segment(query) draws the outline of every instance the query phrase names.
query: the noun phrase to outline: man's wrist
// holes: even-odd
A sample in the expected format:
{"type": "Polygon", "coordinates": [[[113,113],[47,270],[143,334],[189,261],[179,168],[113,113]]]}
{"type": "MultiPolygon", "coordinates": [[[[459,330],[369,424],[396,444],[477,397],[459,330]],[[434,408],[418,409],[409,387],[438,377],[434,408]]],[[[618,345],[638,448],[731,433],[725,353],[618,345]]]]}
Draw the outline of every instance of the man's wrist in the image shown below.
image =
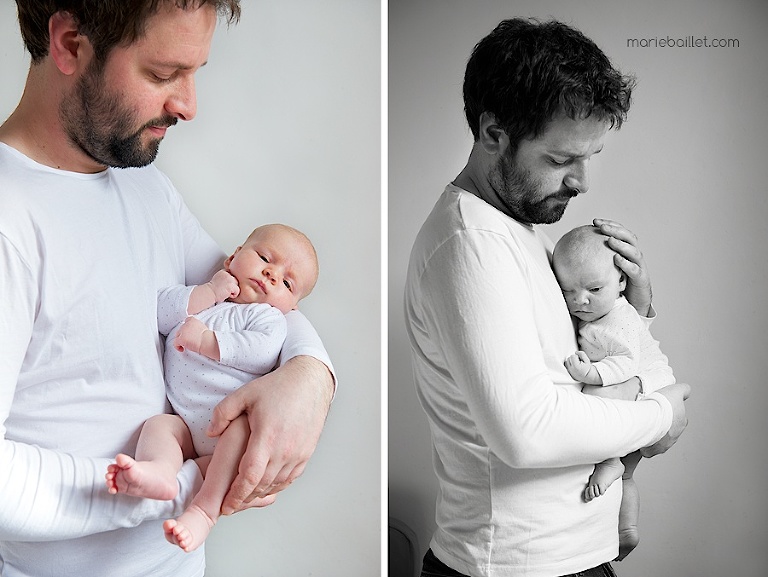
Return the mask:
{"type": "Polygon", "coordinates": [[[638,376],[639,386],[639,390],[637,394],[636,400],[641,400],[645,398],[644,386],[642,377],[638,376]]]}
{"type": "Polygon", "coordinates": [[[674,412],[670,400],[660,392],[656,391],[646,396],[642,401],[647,401],[649,400],[657,402],[661,409],[660,425],[655,439],[651,444],[655,443],[662,439],[670,430],[673,424],[674,412]]]}

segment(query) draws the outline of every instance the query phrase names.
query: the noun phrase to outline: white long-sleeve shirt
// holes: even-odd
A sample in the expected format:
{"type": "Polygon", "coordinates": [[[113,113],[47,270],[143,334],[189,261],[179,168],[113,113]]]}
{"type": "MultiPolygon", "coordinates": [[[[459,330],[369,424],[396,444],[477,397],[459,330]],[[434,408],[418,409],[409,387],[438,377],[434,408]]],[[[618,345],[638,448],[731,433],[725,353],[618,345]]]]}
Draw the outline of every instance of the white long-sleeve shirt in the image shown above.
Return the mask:
{"type": "MultiPolygon", "coordinates": [[[[96,174],[70,173],[41,165],[0,142],[0,442],[0,573],[3,577],[81,575],[137,576],[192,576],[204,573],[204,551],[186,554],[163,539],[162,520],[178,514],[202,481],[194,462],[186,463],[179,476],[181,493],[173,503],[109,495],[104,484],[105,469],[118,452],[133,454],[143,420],[168,410],[162,371],[163,346],[156,320],[157,290],[173,284],[201,284],[220,268],[225,255],[189,211],[167,178],[152,166],[140,169],[109,170],[96,174]]],[[[319,338],[303,316],[290,328],[282,359],[309,353],[330,365],[319,338]]]]}
{"type": "Polygon", "coordinates": [[[586,503],[580,498],[594,463],[649,445],[660,439],[671,427],[672,407],[657,393],[644,402],[613,402],[582,394],[562,363],[577,348],[574,327],[550,265],[552,244],[536,227],[521,225],[470,193],[449,184],[420,231],[412,250],[405,290],[405,308],[418,396],[427,416],[433,440],[433,460],[439,484],[436,515],[437,528],[430,545],[439,559],[458,571],[474,576],[549,577],[583,570],[613,559],[618,551],[617,520],[622,484],[615,484],[599,499],[586,503]]]}

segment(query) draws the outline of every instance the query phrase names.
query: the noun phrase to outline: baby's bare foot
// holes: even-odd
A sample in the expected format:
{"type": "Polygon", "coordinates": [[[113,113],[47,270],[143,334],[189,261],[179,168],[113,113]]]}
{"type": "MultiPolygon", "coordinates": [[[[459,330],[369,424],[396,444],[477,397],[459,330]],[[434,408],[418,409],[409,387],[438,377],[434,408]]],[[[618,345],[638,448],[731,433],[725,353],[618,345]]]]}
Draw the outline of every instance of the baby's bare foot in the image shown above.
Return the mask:
{"type": "Polygon", "coordinates": [[[590,477],[588,484],[584,491],[583,496],[584,501],[588,502],[595,498],[600,496],[605,493],[612,483],[621,478],[624,471],[624,466],[619,458],[614,459],[610,459],[596,465],[594,471],[590,477]]]}
{"type": "Polygon", "coordinates": [[[108,466],[108,470],[105,476],[108,490],[111,494],[123,493],[132,496],[148,498],[159,500],[172,500],[178,493],[178,485],[175,472],[169,467],[150,461],[137,461],[126,454],[117,454],[115,463],[108,466]]]}
{"type": "Polygon", "coordinates": [[[207,513],[197,506],[193,504],[177,519],[170,519],[165,521],[163,525],[166,539],[171,543],[177,545],[186,552],[191,552],[200,546],[205,540],[213,527],[215,522],[207,513]]]}
{"type": "Polygon", "coordinates": [[[622,561],[639,543],[639,533],[637,527],[627,527],[619,529],[619,554],[615,561],[622,561]]]}

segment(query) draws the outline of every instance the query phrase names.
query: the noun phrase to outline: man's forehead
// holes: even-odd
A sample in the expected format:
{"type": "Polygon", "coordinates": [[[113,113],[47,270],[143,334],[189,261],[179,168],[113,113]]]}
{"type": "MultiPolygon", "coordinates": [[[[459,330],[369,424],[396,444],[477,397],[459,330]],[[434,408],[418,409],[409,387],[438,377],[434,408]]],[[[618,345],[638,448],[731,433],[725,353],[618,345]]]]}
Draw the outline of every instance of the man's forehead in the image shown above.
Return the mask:
{"type": "Polygon", "coordinates": [[[201,55],[205,56],[203,61],[207,61],[207,55],[216,26],[217,18],[215,7],[204,5],[195,9],[185,9],[172,5],[162,8],[148,18],[144,31],[132,44],[147,53],[154,54],[156,58],[171,61],[178,59],[180,66],[197,67],[201,65],[199,59],[201,55]],[[188,62],[192,58],[196,58],[195,62],[188,62]]]}
{"type": "Polygon", "coordinates": [[[605,137],[610,127],[610,122],[593,116],[574,119],[564,115],[558,115],[550,121],[540,135],[532,140],[532,144],[551,153],[556,153],[566,156],[587,156],[598,153],[602,149],[605,137]]]}

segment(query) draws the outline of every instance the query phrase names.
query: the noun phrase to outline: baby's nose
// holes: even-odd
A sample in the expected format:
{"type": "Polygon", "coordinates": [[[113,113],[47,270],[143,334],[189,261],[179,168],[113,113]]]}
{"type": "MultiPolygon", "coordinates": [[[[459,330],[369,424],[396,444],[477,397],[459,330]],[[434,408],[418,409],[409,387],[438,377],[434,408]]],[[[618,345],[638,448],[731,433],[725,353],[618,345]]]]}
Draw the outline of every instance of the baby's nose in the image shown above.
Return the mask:
{"type": "Polygon", "coordinates": [[[279,276],[275,270],[274,271],[271,267],[267,267],[264,269],[264,273],[267,277],[270,282],[274,284],[278,282],[279,282],[279,276]]]}

